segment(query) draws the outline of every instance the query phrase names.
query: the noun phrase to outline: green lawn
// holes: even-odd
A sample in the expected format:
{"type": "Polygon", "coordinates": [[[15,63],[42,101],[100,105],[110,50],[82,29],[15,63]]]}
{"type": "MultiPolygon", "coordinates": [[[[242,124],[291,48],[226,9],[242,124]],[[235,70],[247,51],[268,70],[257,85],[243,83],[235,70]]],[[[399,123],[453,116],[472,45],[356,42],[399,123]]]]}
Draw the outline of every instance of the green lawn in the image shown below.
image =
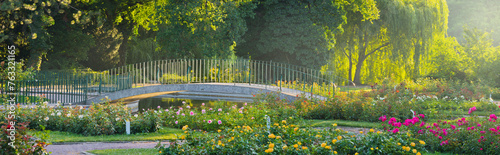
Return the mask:
{"type": "MultiPolygon", "coordinates": [[[[165,127],[154,133],[145,133],[126,135],[111,135],[89,136],[85,136],[78,134],[66,132],[55,131],[51,131],[48,136],[50,136],[48,140],[53,143],[66,142],[98,142],[121,141],[148,141],[165,140],[169,140],[176,139],[176,135],[182,135],[183,133],[181,129],[167,128],[165,127]]],[[[33,134],[37,131],[30,131],[29,134],[33,134]]]]}
{"type": "Polygon", "coordinates": [[[153,155],[158,153],[156,149],[150,148],[146,149],[111,149],[97,150],[87,151],[87,152],[99,155],[153,155]]]}
{"type": "Polygon", "coordinates": [[[356,121],[338,120],[316,120],[312,119],[314,120],[304,120],[304,123],[300,125],[309,125],[312,127],[332,127],[332,124],[336,123],[339,126],[355,127],[372,128],[381,128],[381,126],[379,122],[366,122],[356,121]]]}

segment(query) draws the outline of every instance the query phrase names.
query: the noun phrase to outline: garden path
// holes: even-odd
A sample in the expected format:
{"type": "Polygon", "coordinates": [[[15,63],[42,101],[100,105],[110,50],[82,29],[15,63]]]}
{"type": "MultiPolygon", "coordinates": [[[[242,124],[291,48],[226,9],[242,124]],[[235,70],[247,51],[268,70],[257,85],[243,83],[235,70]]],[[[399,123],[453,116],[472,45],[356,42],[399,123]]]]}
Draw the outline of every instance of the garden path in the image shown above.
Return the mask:
{"type": "MultiPolygon", "coordinates": [[[[105,149],[121,149],[144,148],[154,148],[158,143],[159,142],[147,141],[129,141],[125,142],[84,142],[66,143],[51,145],[47,146],[46,148],[48,152],[51,152],[51,155],[74,155],[89,154],[84,151],[98,150],[105,149]]],[[[165,141],[161,143],[169,145],[169,141],[165,141]]]]}

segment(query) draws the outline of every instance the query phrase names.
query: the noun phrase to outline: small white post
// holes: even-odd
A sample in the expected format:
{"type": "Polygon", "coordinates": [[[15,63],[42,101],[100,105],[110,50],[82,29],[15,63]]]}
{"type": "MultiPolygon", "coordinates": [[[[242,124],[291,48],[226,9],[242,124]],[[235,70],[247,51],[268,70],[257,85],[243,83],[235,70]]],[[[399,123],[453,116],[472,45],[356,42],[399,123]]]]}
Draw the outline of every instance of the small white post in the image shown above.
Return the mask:
{"type": "Polygon", "coordinates": [[[129,135],[130,133],[130,123],[127,119],[125,122],[126,122],[126,134],[129,135]]]}
{"type": "Polygon", "coordinates": [[[270,123],[270,117],[266,115],[265,116],[266,122],[268,130],[269,135],[270,133],[270,125],[271,121],[270,123]]]}
{"type": "Polygon", "coordinates": [[[415,113],[411,108],[410,110],[412,113],[412,118],[416,117],[415,116],[415,113]]]}

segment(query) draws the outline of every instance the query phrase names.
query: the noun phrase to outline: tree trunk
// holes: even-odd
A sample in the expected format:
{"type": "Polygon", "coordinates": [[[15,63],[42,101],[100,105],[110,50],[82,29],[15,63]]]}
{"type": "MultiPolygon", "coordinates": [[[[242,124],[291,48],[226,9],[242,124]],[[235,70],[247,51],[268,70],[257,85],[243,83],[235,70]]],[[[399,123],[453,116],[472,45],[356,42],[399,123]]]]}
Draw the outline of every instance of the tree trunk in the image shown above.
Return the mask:
{"type": "Polygon", "coordinates": [[[348,72],[348,78],[349,80],[353,80],[352,77],[352,69],[353,63],[352,62],[352,58],[349,58],[349,72],[348,70],[349,74],[348,72]]]}
{"type": "Polygon", "coordinates": [[[368,38],[368,35],[365,29],[364,35],[360,37],[359,38],[359,46],[358,44],[359,50],[358,57],[358,61],[356,65],[355,75],[354,77],[354,81],[352,81],[356,84],[361,84],[360,79],[360,74],[362,66],[363,63],[367,56],[366,51],[369,42],[368,38]],[[364,41],[361,41],[362,40],[364,41]]]}
{"type": "Polygon", "coordinates": [[[34,68],[34,70],[40,70],[42,61],[42,58],[45,54],[46,56],[46,53],[41,51],[36,51],[33,50],[30,52],[30,56],[26,64],[29,68],[34,68]]]}
{"type": "Polygon", "coordinates": [[[419,42],[418,40],[415,44],[415,49],[413,58],[414,62],[414,68],[412,78],[415,79],[419,76],[419,67],[420,59],[419,61],[420,55],[420,53],[421,47],[419,43],[419,42]]]}
{"type": "Polygon", "coordinates": [[[126,31],[122,31],[123,38],[119,48],[118,51],[120,62],[119,60],[118,66],[123,66],[127,64],[126,62],[127,58],[128,44],[128,38],[130,37],[130,33],[126,31]]]}
{"type": "Polygon", "coordinates": [[[354,81],[352,81],[356,84],[361,84],[360,79],[360,74],[363,63],[365,59],[364,60],[364,56],[362,57],[360,56],[358,60],[358,64],[357,62],[356,67],[354,81]]]}

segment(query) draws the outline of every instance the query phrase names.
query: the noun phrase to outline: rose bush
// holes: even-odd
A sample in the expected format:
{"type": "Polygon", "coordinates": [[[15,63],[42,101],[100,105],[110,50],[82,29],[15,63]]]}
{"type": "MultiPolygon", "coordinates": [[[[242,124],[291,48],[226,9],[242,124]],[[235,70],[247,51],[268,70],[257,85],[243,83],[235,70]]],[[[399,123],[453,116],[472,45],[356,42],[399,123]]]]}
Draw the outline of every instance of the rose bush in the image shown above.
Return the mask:
{"type": "Polygon", "coordinates": [[[268,129],[265,124],[253,127],[247,126],[238,126],[204,134],[196,134],[187,126],[182,127],[186,134],[178,138],[184,141],[170,143],[168,147],[160,144],[157,146],[159,154],[268,154],[266,153],[275,154],[420,154],[425,151],[425,142],[418,139],[414,138],[407,134],[391,134],[385,133],[371,129],[368,133],[357,135],[350,134],[339,129],[333,128],[323,130],[319,130],[310,128],[301,128],[282,119],[282,122],[271,124],[268,129]]]}

